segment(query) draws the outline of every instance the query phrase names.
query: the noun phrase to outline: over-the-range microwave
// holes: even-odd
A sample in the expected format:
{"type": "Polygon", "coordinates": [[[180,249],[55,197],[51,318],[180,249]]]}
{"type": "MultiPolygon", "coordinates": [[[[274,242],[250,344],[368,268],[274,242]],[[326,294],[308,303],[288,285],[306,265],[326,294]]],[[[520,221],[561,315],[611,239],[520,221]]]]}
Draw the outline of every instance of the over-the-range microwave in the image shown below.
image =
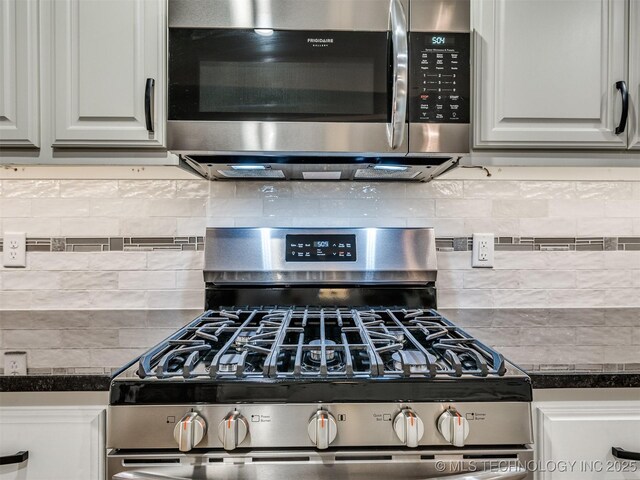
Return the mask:
{"type": "Polygon", "coordinates": [[[271,178],[427,180],[453,167],[470,146],[470,0],[169,0],[168,147],[204,176],[213,179],[267,177],[271,178]]]}

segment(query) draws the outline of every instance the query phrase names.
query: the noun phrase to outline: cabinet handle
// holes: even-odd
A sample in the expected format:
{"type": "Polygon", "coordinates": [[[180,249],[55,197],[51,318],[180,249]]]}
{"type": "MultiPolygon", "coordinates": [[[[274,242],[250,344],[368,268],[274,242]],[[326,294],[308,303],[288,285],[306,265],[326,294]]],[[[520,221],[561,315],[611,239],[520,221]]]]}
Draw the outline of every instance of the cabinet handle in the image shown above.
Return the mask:
{"type": "Polygon", "coordinates": [[[622,104],[622,111],[620,121],[618,126],[616,127],[615,132],[616,135],[623,133],[625,131],[627,120],[629,103],[627,86],[625,81],[618,81],[615,86],[617,90],[619,90],[621,94],[622,104]]]}
{"type": "Polygon", "coordinates": [[[24,462],[28,459],[29,455],[29,451],[20,451],[13,455],[5,456],[0,457],[0,465],[19,464],[24,462]]]}
{"type": "Polygon", "coordinates": [[[147,78],[146,82],[145,91],[145,110],[146,128],[150,133],[154,133],[154,104],[155,82],[154,78],[147,78]]]}
{"type": "Polygon", "coordinates": [[[627,451],[619,447],[612,447],[612,455],[617,458],[627,460],[640,461],[640,453],[636,452],[627,451]]]}

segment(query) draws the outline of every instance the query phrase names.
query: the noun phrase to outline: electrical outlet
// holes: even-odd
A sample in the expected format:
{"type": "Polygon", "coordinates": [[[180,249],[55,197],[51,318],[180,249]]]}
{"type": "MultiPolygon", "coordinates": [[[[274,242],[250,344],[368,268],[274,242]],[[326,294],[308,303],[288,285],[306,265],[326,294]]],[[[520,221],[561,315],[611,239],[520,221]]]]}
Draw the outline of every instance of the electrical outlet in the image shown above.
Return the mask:
{"type": "Polygon", "coordinates": [[[6,267],[26,267],[26,234],[23,232],[16,232],[3,233],[3,265],[6,267]]]}
{"type": "Polygon", "coordinates": [[[27,356],[26,352],[18,351],[10,351],[4,353],[4,375],[27,375],[27,356]]]}
{"type": "Polygon", "coordinates": [[[472,261],[472,267],[477,268],[493,268],[494,264],[494,234],[490,233],[474,233],[473,236],[472,261]]]}

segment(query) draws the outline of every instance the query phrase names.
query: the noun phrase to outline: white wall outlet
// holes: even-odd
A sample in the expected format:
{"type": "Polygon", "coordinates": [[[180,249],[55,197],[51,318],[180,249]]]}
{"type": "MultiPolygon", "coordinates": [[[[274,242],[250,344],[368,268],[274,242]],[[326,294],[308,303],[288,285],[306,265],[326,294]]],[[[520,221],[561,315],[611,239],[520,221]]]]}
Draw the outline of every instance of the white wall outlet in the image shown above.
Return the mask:
{"type": "Polygon", "coordinates": [[[27,356],[26,352],[18,351],[10,351],[4,353],[4,375],[27,375],[27,356]]]}
{"type": "Polygon", "coordinates": [[[3,233],[3,263],[4,267],[26,267],[26,234],[23,232],[16,232],[3,233]]]}
{"type": "Polygon", "coordinates": [[[494,233],[474,233],[473,236],[472,259],[472,267],[477,268],[493,268],[494,264],[494,233]]]}

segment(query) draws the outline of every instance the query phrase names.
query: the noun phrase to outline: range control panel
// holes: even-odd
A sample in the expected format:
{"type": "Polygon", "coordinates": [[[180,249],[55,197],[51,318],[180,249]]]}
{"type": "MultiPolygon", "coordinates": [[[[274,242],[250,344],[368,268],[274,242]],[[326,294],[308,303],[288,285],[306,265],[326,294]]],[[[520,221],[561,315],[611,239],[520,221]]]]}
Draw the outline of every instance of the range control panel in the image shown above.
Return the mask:
{"type": "Polygon", "coordinates": [[[336,261],[356,261],[356,236],[351,234],[335,234],[331,235],[286,235],[286,254],[285,258],[287,262],[313,262],[336,261]]]}
{"type": "Polygon", "coordinates": [[[412,32],[410,36],[410,97],[409,112],[410,122],[435,123],[469,123],[470,119],[470,33],[412,32]]]}

